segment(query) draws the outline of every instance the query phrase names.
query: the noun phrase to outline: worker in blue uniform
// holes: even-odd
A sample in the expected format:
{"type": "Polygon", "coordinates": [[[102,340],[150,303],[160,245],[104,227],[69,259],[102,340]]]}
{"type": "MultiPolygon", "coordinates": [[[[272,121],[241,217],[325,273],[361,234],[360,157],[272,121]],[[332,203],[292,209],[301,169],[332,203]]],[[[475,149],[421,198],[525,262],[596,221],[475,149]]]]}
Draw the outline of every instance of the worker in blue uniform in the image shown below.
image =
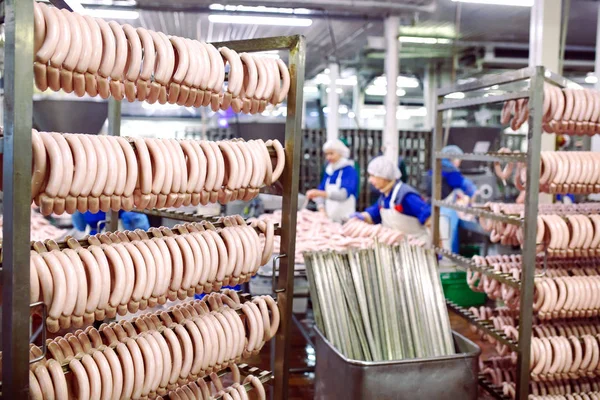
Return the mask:
{"type": "Polygon", "coordinates": [[[368,165],[369,181],[381,194],[377,202],[361,213],[356,213],[351,216],[376,225],[380,223],[384,226],[401,231],[408,235],[414,236],[429,241],[429,234],[427,228],[429,224],[431,213],[431,207],[413,187],[401,181],[401,173],[397,165],[384,156],[380,156],[373,159],[368,165]]]}
{"type": "Polygon", "coordinates": [[[327,141],[323,146],[323,150],[328,163],[326,167],[325,174],[318,188],[307,191],[306,195],[308,199],[316,202],[320,210],[324,210],[329,218],[336,222],[342,222],[348,219],[350,215],[356,211],[356,204],[359,180],[353,161],[349,159],[350,151],[346,145],[339,139],[327,141]]]}
{"type": "MultiPolygon", "coordinates": [[[[475,195],[477,188],[471,180],[463,176],[459,169],[461,163],[461,159],[453,159],[445,158],[441,160],[441,174],[442,180],[441,199],[445,201],[456,202],[460,196],[469,203],[471,198],[475,195]]],[[[455,253],[458,254],[460,250],[459,236],[458,232],[459,228],[459,217],[456,210],[442,207],[440,210],[440,231],[442,239],[442,247],[455,253]]],[[[447,154],[463,154],[462,149],[455,145],[449,145],[442,148],[442,153],[447,154]]],[[[430,199],[432,195],[432,171],[430,170],[428,174],[427,191],[430,199]]]]}
{"type": "MultiPolygon", "coordinates": [[[[84,213],[77,212],[72,216],[73,226],[80,231],[86,232],[88,225],[90,228],[89,234],[92,235],[96,234],[98,229],[99,229],[98,224],[107,220],[106,213],[101,211],[94,213],[88,211],[84,213]]],[[[146,215],[134,212],[129,212],[121,210],[119,213],[119,218],[121,219],[124,229],[131,231],[137,229],[148,230],[150,226],[148,218],[146,215]]]]}

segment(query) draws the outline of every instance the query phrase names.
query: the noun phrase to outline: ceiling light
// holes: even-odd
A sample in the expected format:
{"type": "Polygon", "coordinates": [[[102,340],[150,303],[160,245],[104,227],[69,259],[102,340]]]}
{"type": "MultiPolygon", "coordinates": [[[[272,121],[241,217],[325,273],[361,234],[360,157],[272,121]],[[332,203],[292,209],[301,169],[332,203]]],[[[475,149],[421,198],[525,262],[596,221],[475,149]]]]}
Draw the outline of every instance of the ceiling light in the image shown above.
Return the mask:
{"type": "MultiPolygon", "coordinates": [[[[407,76],[397,76],[397,87],[404,88],[415,88],[419,87],[419,82],[416,78],[407,76]]],[[[384,76],[379,76],[374,79],[372,85],[380,87],[387,87],[387,78],[384,76]]]]}
{"type": "Polygon", "coordinates": [[[330,73],[330,69],[329,68],[325,68],[323,72],[325,74],[329,74],[330,73]]]}
{"type": "Polygon", "coordinates": [[[292,14],[299,14],[304,15],[312,13],[311,10],[304,8],[287,8],[275,7],[257,6],[235,5],[226,5],[214,3],[208,6],[210,10],[219,11],[229,11],[250,12],[269,13],[292,14]]]}
{"type": "Polygon", "coordinates": [[[303,91],[305,93],[318,93],[319,91],[317,87],[313,86],[304,86],[303,91]]]}
{"type": "Polygon", "coordinates": [[[134,20],[139,18],[139,12],[134,10],[129,10],[115,9],[105,8],[97,9],[85,8],[83,13],[92,17],[99,18],[107,19],[128,20],[134,20]]]}
{"type": "Polygon", "coordinates": [[[451,39],[441,38],[428,37],[406,36],[400,36],[399,41],[403,43],[407,43],[430,44],[447,44],[451,43],[451,39]]]}
{"type": "Polygon", "coordinates": [[[208,16],[210,22],[214,23],[233,24],[260,25],[285,26],[302,27],[307,27],[312,25],[312,20],[307,18],[283,17],[246,16],[244,15],[213,15],[208,16]]]}
{"type": "Polygon", "coordinates": [[[477,4],[496,5],[513,6],[517,6],[532,7],[534,0],[451,0],[454,2],[472,3],[477,4]]]}
{"type": "Polygon", "coordinates": [[[591,73],[589,73],[585,78],[585,82],[589,84],[595,84],[598,82],[598,78],[594,75],[591,73]]]}
{"type": "Polygon", "coordinates": [[[365,93],[366,95],[371,96],[384,96],[387,94],[387,90],[385,87],[379,86],[375,86],[371,85],[366,88],[365,93]]]}
{"type": "Polygon", "coordinates": [[[406,95],[406,91],[402,89],[397,89],[396,94],[399,97],[401,97],[406,95]]]}
{"type": "Polygon", "coordinates": [[[324,114],[328,114],[330,109],[327,105],[326,107],[323,107],[323,112],[324,114]]]}
{"type": "Polygon", "coordinates": [[[355,113],[353,111],[349,111],[347,115],[349,117],[347,118],[354,119],[356,117],[355,113]]]}
{"type": "MultiPolygon", "coordinates": [[[[336,88],[336,93],[341,94],[343,93],[343,89],[341,88],[336,88]]],[[[326,93],[330,93],[330,88],[326,88],[326,93]]]]}
{"type": "Polygon", "coordinates": [[[338,113],[341,114],[348,114],[349,110],[347,106],[345,105],[340,105],[338,108],[338,113]]]}
{"type": "Polygon", "coordinates": [[[451,93],[445,96],[445,98],[452,99],[463,99],[465,98],[465,94],[462,92],[453,92],[455,93],[451,93]]]}

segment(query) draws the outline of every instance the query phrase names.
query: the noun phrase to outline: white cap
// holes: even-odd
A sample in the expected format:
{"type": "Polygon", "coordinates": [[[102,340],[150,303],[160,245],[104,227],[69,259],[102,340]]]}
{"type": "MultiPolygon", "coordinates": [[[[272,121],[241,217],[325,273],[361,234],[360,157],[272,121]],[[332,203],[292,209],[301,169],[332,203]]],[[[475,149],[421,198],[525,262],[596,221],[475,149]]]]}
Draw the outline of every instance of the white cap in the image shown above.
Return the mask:
{"type": "Polygon", "coordinates": [[[350,150],[349,149],[341,140],[337,139],[332,139],[334,140],[329,140],[324,143],[323,147],[323,151],[334,151],[338,153],[343,158],[349,158],[350,154],[350,150]]]}
{"type": "Polygon", "coordinates": [[[384,156],[379,156],[370,161],[368,165],[368,174],[371,175],[389,180],[396,180],[401,178],[402,174],[397,165],[384,156]]]}

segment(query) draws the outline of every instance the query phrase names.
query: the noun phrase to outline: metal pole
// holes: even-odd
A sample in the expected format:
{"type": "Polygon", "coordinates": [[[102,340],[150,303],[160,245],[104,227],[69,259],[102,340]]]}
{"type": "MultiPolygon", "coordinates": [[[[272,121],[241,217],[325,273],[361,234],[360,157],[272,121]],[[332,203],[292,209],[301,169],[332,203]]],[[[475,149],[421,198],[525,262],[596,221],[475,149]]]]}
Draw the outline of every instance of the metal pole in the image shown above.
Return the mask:
{"type": "MultiPolygon", "coordinates": [[[[443,116],[443,111],[439,111],[436,106],[436,111],[435,128],[433,134],[433,142],[432,171],[433,180],[432,185],[432,233],[433,231],[432,240],[433,246],[441,246],[440,239],[439,224],[440,212],[440,208],[435,205],[435,201],[441,200],[441,187],[442,183],[441,174],[441,159],[436,158],[434,155],[442,150],[444,137],[443,116]]],[[[437,106],[443,102],[444,96],[442,95],[437,95],[437,106]]]]}
{"type": "MultiPolygon", "coordinates": [[[[529,67],[543,66],[553,72],[558,72],[560,66],[559,62],[561,37],[561,26],[562,0],[535,0],[531,11],[530,26],[529,67]]],[[[545,134],[541,139],[541,151],[552,151],[556,150],[556,139],[555,134],[545,134]]],[[[554,196],[547,194],[542,194],[540,197],[540,203],[551,203],[554,196]]]]}
{"type": "Polygon", "coordinates": [[[336,140],[339,136],[339,114],[338,110],[339,106],[339,95],[337,92],[337,80],[339,77],[339,65],[336,63],[332,63],[328,65],[330,82],[327,89],[329,91],[327,94],[327,105],[329,109],[329,113],[327,115],[327,140],[336,140]]]}
{"type": "Polygon", "coordinates": [[[384,28],[386,52],[385,57],[385,73],[387,80],[387,91],[385,99],[385,109],[386,111],[383,142],[385,149],[385,156],[391,160],[396,164],[399,156],[399,134],[397,128],[397,121],[396,114],[398,102],[396,93],[397,87],[397,80],[399,69],[399,43],[398,39],[399,27],[399,17],[395,16],[389,16],[384,22],[384,28]]]}
{"type": "Polygon", "coordinates": [[[301,126],[301,117],[303,98],[305,55],[306,42],[304,36],[298,36],[297,40],[290,48],[289,69],[290,67],[291,83],[287,103],[287,115],[285,135],[285,147],[286,155],[284,171],[281,178],[284,190],[283,195],[281,230],[281,254],[286,256],[280,259],[277,295],[278,305],[282,316],[280,326],[276,336],[275,361],[274,374],[275,372],[274,397],[281,400],[288,398],[289,363],[290,353],[290,341],[292,321],[292,312],[294,281],[294,267],[299,178],[302,133],[301,126]]]}
{"type": "Polygon", "coordinates": [[[436,82],[436,64],[432,61],[428,63],[425,69],[425,73],[423,82],[424,88],[424,100],[427,114],[425,120],[425,130],[430,131],[435,127],[436,116],[435,112],[437,103],[436,91],[437,87],[436,82]]]}
{"type": "MultiPolygon", "coordinates": [[[[108,104],[108,135],[115,136],[120,136],[121,120],[121,102],[116,100],[110,96],[108,104]]],[[[113,232],[118,231],[119,211],[115,211],[111,210],[109,213],[109,218],[108,231],[113,232]]]]}
{"type": "Polygon", "coordinates": [[[28,397],[29,369],[30,305],[29,301],[30,285],[30,226],[32,138],[33,52],[33,3],[29,1],[6,0],[4,4],[5,19],[4,100],[3,217],[2,314],[2,396],[7,399],[24,398],[28,397]]]}
{"type": "MultiPolygon", "coordinates": [[[[595,71],[595,75],[598,80],[595,85],[596,90],[600,90],[600,3],[598,3],[598,7],[597,14],[598,18],[597,20],[596,45],[595,71]]],[[[595,135],[591,137],[591,151],[600,151],[600,135],[595,135]]]]}
{"type": "Polygon", "coordinates": [[[527,175],[524,228],[524,246],[522,256],[522,263],[523,267],[521,282],[519,329],[519,346],[517,370],[517,400],[527,400],[529,393],[530,365],[530,352],[533,316],[532,308],[533,304],[536,257],[536,246],[537,214],[539,197],[540,155],[543,129],[542,127],[545,67],[537,67],[535,75],[531,81],[531,95],[528,104],[530,114],[529,121],[527,158],[527,175]]]}

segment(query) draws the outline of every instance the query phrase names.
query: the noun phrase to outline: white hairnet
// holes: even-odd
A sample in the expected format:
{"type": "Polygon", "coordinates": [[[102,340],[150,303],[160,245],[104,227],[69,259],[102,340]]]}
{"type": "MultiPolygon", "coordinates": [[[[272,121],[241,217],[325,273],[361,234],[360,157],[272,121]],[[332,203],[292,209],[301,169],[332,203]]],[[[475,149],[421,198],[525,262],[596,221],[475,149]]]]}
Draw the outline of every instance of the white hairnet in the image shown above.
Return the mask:
{"type": "Polygon", "coordinates": [[[384,156],[378,156],[372,160],[368,165],[368,174],[371,175],[389,180],[396,180],[401,178],[402,174],[397,165],[384,156]]]}
{"type": "Polygon", "coordinates": [[[464,154],[463,150],[458,146],[456,145],[448,145],[443,148],[441,152],[445,154],[464,154]]]}
{"type": "Polygon", "coordinates": [[[334,140],[329,140],[324,143],[323,147],[323,151],[334,151],[338,153],[341,157],[345,158],[349,158],[350,154],[350,150],[349,149],[341,140],[337,139],[332,139],[334,140]]]}

